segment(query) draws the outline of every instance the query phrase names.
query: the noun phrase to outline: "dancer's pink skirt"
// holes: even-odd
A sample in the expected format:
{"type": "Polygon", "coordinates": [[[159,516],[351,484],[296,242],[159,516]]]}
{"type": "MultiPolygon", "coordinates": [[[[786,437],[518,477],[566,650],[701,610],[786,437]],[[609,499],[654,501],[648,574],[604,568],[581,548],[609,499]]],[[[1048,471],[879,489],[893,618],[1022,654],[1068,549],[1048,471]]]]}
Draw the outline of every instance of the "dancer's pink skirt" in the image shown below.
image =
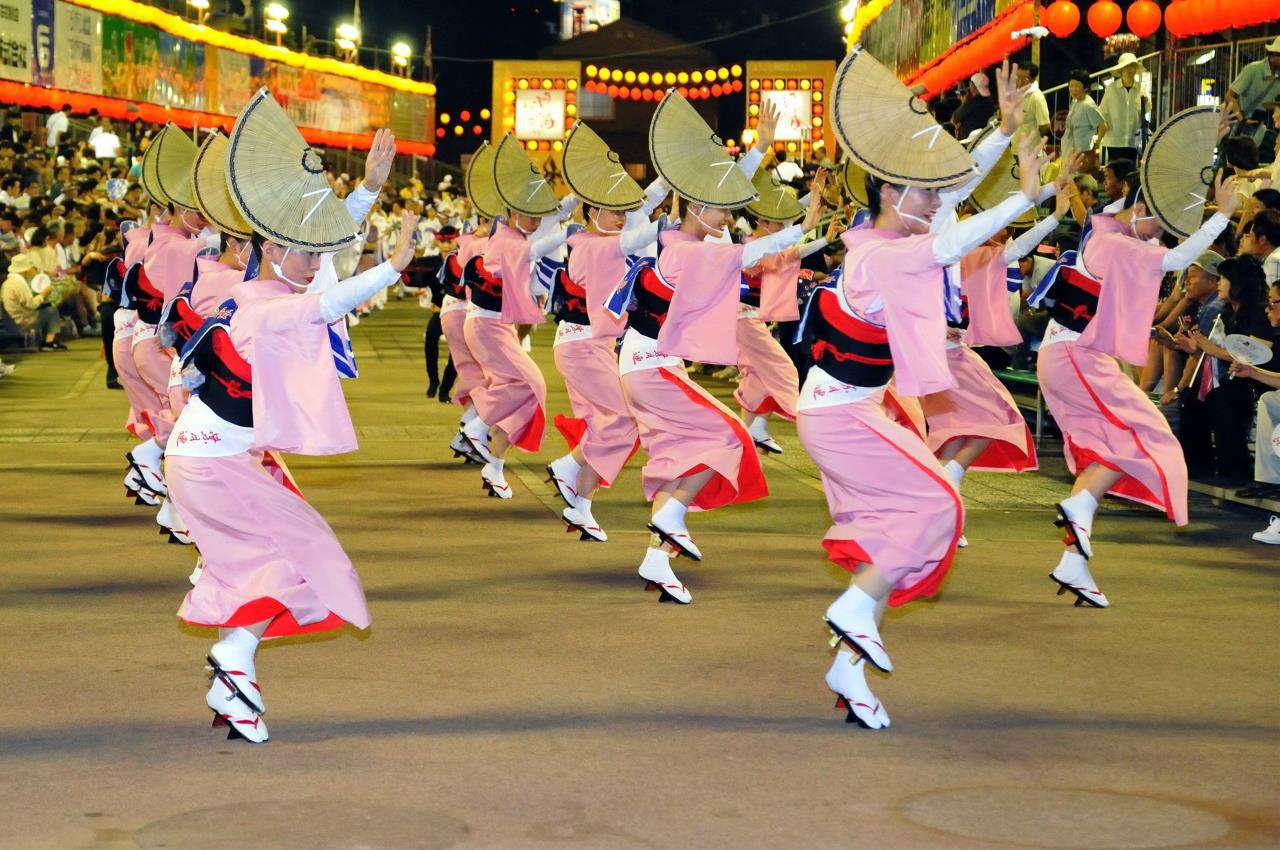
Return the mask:
{"type": "Polygon", "coordinates": [[[682,367],[662,367],[634,371],[622,376],[622,388],[629,408],[638,427],[640,441],[648,456],[643,472],[643,486],[647,500],[652,501],[659,487],[671,481],[709,469],[715,474],[694,499],[691,509],[702,510],[763,498],[768,491],[754,442],[742,422],[735,414],[689,378],[682,367]]]}
{"type": "Polygon", "coordinates": [[[779,343],[770,333],[765,323],[757,319],[738,319],[736,329],[740,382],[734,394],[735,399],[744,410],[757,414],[777,414],[788,420],[795,420],[799,388],[798,374],[793,362],[779,343]]]}
{"type": "Polygon", "coordinates": [[[894,587],[888,603],[895,607],[919,597],[936,594],[949,568],[963,527],[963,509],[957,493],[944,476],[939,463],[916,433],[887,417],[879,396],[854,403],[799,412],[796,429],[802,444],[819,468],[833,524],[822,541],[831,561],[852,572],[859,564],[870,563],[880,576],[894,587]]]}
{"type": "Polygon", "coordinates": [[[484,374],[479,364],[467,344],[464,330],[466,310],[452,310],[441,314],[441,326],[457,376],[453,390],[453,399],[456,404],[466,407],[470,402],[472,390],[484,383],[484,374]]]}
{"type": "Polygon", "coordinates": [[[614,349],[615,339],[608,337],[593,337],[557,345],[553,351],[556,367],[563,377],[575,418],[556,416],[555,423],[573,449],[580,445],[586,462],[601,480],[602,486],[610,486],[637,447],[638,431],[624,398],[614,349]]]}
{"type": "Polygon", "coordinates": [[[146,389],[142,407],[139,411],[139,415],[155,435],[156,442],[161,446],[165,446],[175,421],[169,406],[168,390],[172,353],[161,347],[159,337],[152,336],[132,346],[132,357],[138,374],[146,389]]]}
{"type": "Polygon", "coordinates": [[[169,456],[165,464],[169,492],[203,557],[205,569],[196,586],[188,593],[177,615],[194,625],[227,627],[244,626],[271,619],[266,638],[333,629],[347,623],[367,629],[370,618],[359,577],[332,531],[317,511],[287,486],[282,486],[256,452],[210,458],[169,456]]]}
{"type": "Polygon", "coordinates": [[[1132,380],[1123,373],[1114,358],[1067,341],[1040,348],[1037,365],[1039,384],[1049,411],[1064,435],[1066,461],[1073,474],[1096,462],[1125,475],[1109,492],[1163,510],[1179,527],[1188,522],[1187,491],[1188,475],[1182,450],[1163,415],[1132,380]]]}
{"type": "Polygon", "coordinates": [[[152,432],[140,415],[151,395],[151,391],[139,375],[133,359],[131,336],[116,336],[112,346],[113,362],[130,406],[130,410],[126,422],[126,429],[142,440],[152,437],[152,432]]]}
{"type": "Polygon", "coordinates": [[[985,361],[968,347],[963,345],[948,350],[947,356],[951,372],[958,384],[957,388],[920,398],[928,425],[927,445],[936,456],[952,440],[969,437],[992,440],[991,444],[969,468],[982,471],[1024,471],[1038,469],[1038,461],[1031,433],[1010,393],[994,375],[985,361]]]}
{"type": "Polygon", "coordinates": [[[545,409],[546,385],[538,367],[521,346],[514,327],[494,319],[474,318],[465,323],[465,337],[467,345],[483,370],[485,382],[471,391],[470,397],[480,418],[489,425],[501,428],[510,438],[512,445],[529,453],[540,450],[545,428],[545,409]]]}

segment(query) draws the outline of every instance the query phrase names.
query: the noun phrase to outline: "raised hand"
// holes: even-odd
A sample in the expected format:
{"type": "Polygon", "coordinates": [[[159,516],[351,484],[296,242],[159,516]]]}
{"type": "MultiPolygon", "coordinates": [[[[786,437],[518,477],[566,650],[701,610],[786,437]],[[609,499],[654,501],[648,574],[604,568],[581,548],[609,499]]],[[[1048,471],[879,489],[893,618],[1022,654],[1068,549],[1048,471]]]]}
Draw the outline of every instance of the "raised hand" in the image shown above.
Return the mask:
{"type": "Polygon", "coordinates": [[[1218,212],[1230,218],[1240,206],[1241,200],[1237,186],[1237,178],[1220,173],[1216,179],[1214,199],[1218,212]]]}
{"type": "Polygon", "coordinates": [[[1020,87],[1017,84],[1018,64],[1011,64],[1006,57],[995,74],[997,86],[997,99],[1001,116],[1001,130],[1007,136],[1012,135],[1019,125],[1021,120],[1023,100],[1030,86],[1020,87]]]}
{"type": "Polygon", "coordinates": [[[404,211],[400,223],[400,229],[396,243],[389,258],[389,262],[398,271],[403,271],[412,260],[414,256],[416,247],[416,225],[419,219],[419,215],[404,211]]]}
{"type": "Polygon", "coordinates": [[[808,210],[803,223],[803,230],[807,232],[817,227],[820,222],[825,207],[823,195],[830,173],[827,169],[819,168],[810,186],[810,190],[808,210]]]}
{"type": "Polygon", "coordinates": [[[755,147],[763,151],[771,150],[775,137],[777,125],[781,117],[780,111],[772,101],[767,101],[762,106],[759,118],[755,147]]]}
{"type": "Polygon", "coordinates": [[[1074,178],[1084,165],[1085,157],[1083,153],[1077,152],[1065,158],[1055,182],[1056,191],[1055,218],[1062,220],[1070,208],[1072,198],[1078,191],[1074,183],[1074,178]]]}
{"type": "Polygon", "coordinates": [[[394,135],[389,129],[383,128],[376,131],[373,143],[366,158],[365,171],[363,182],[365,189],[374,193],[378,193],[387,180],[396,152],[394,135]]]}
{"type": "Polygon", "coordinates": [[[1027,135],[1020,142],[1017,154],[1019,172],[1020,190],[1033,204],[1037,202],[1040,188],[1040,181],[1039,177],[1041,168],[1049,161],[1045,149],[1046,139],[1035,135],[1027,135]]]}
{"type": "Polygon", "coordinates": [[[1228,101],[1219,112],[1218,121],[1218,128],[1217,138],[1220,140],[1225,137],[1240,120],[1240,115],[1235,105],[1228,101]]]}

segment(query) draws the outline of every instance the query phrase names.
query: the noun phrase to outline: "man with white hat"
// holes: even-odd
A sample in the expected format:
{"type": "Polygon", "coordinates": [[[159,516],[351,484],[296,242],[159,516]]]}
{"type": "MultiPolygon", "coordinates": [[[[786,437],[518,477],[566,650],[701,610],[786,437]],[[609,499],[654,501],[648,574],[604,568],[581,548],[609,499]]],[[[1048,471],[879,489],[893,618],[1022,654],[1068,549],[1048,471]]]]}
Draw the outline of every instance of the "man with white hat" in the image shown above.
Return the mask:
{"type": "Polygon", "coordinates": [[[1133,53],[1122,53],[1117,64],[1109,70],[1116,78],[1106,86],[1098,109],[1102,115],[1104,124],[1098,130],[1104,163],[1116,159],[1126,159],[1136,163],[1139,158],[1144,117],[1149,107],[1149,102],[1136,77],[1144,68],[1133,53]]]}
{"type": "MultiPolygon", "coordinates": [[[[1231,83],[1227,96],[1228,103],[1235,107],[1244,123],[1255,122],[1264,123],[1266,119],[1253,117],[1264,103],[1280,98],[1280,35],[1265,47],[1266,54],[1263,58],[1244,66],[1231,83]]],[[[1245,135],[1250,133],[1250,129],[1242,128],[1245,135]]]]}
{"type": "Polygon", "coordinates": [[[56,341],[57,323],[57,312],[47,300],[54,288],[51,283],[34,293],[29,282],[39,274],[39,268],[33,256],[24,252],[13,257],[9,264],[8,273],[0,290],[2,296],[4,312],[20,330],[36,329],[41,335],[40,350],[66,350],[65,346],[56,341]]]}

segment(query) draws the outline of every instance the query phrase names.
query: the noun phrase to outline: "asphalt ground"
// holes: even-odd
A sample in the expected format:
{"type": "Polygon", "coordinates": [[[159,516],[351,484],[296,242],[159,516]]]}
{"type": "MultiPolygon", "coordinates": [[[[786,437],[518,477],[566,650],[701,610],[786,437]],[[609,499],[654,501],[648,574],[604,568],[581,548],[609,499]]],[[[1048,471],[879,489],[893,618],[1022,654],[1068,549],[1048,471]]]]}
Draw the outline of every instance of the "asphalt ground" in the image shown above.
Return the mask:
{"type": "MultiPolygon", "coordinates": [[[[258,675],[270,700],[268,745],[229,742],[209,725],[203,657],[211,638],[175,620],[195,554],[160,538],[151,512],[122,498],[124,394],[106,390],[94,340],[72,341],[70,352],[15,356],[19,371],[0,381],[1,545],[0,848],[124,848],[921,848],[1280,848],[1276,550],[1249,541],[1267,516],[1193,496],[1191,526],[1180,530],[1147,509],[1108,500],[1096,524],[1094,573],[1113,603],[1107,611],[1075,609],[1046,578],[1061,549],[1050,506],[1068,485],[1060,457],[1045,457],[1040,474],[968,476],[968,540],[939,599],[892,611],[883,631],[896,671],[871,682],[893,717],[892,729],[873,733],[845,724],[822,680],[831,658],[820,616],[848,579],[825,562],[819,542],[828,522],[817,474],[786,423],[774,427],[785,454],[765,459],[769,499],[690,518],[705,560],[676,566],[696,598],[691,606],[658,605],[634,573],[645,548],[647,511],[634,467],[594,503],[611,541],[589,545],[564,532],[541,467],[565,448],[553,432],[539,455],[511,455],[513,501],[485,498],[476,468],[450,459],[457,410],[425,398],[421,345],[425,311],[395,302],[353,330],[362,377],[345,385],[362,448],[337,458],[289,458],[304,491],[333,527],[359,569],[374,617],[371,630],[272,642],[258,654],[258,675]]],[[[569,411],[545,330],[535,335],[535,355],[549,381],[551,413],[569,411]]],[[[727,399],[733,386],[709,379],[706,386],[727,399]]]]}

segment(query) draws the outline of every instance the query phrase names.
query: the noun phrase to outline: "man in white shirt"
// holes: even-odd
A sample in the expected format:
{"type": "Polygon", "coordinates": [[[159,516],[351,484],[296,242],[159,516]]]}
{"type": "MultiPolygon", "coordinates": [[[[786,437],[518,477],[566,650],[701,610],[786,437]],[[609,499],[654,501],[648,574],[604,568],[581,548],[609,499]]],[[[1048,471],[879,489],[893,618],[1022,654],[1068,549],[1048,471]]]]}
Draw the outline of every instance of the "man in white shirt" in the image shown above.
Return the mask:
{"type": "Polygon", "coordinates": [[[120,141],[118,136],[113,132],[109,119],[104,117],[98,127],[90,134],[89,143],[94,152],[94,157],[100,162],[113,160],[120,155],[120,141]]]}
{"type": "Polygon", "coordinates": [[[1110,70],[1117,77],[1105,89],[1099,108],[1104,122],[1100,130],[1104,162],[1119,158],[1137,162],[1141,144],[1141,137],[1144,118],[1150,104],[1137,79],[1138,74],[1144,70],[1133,53],[1123,53],[1117,65],[1110,70]]]}
{"type": "Polygon", "coordinates": [[[783,150],[776,153],[776,164],[773,170],[779,181],[783,183],[790,183],[802,179],[804,175],[803,168],[798,164],[789,160],[787,153],[783,150]]]}
{"type": "Polygon", "coordinates": [[[64,104],[59,110],[52,113],[48,118],[46,124],[46,146],[52,151],[56,151],[60,138],[69,128],[69,116],[71,109],[70,104],[64,104]]]}
{"type": "Polygon", "coordinates": [[[1036,133],[1042,137],[1048,137],[1050,133],[1050,117],[1046,98],[1038,86],[1039,66],[1033,62],[1028,62],[1024,65],[1018,65],[1018,87],[1029,87],[1023,101],[1022,110],[1022,120],[1019,126],[1019,133],[1036,133]]]}
{"type": "Polygon", "coordinates": [[[1065,123],[1061,145],[1064,156],[1070,156],[1072,152],[1093,152],[1096,148],[1095,139],[1103,122],[1102,116],[1088,91],[1091,80],[1087,71],[1080,69],[1071,71],[1068,87],[1071,103],[1065,123]]]}

